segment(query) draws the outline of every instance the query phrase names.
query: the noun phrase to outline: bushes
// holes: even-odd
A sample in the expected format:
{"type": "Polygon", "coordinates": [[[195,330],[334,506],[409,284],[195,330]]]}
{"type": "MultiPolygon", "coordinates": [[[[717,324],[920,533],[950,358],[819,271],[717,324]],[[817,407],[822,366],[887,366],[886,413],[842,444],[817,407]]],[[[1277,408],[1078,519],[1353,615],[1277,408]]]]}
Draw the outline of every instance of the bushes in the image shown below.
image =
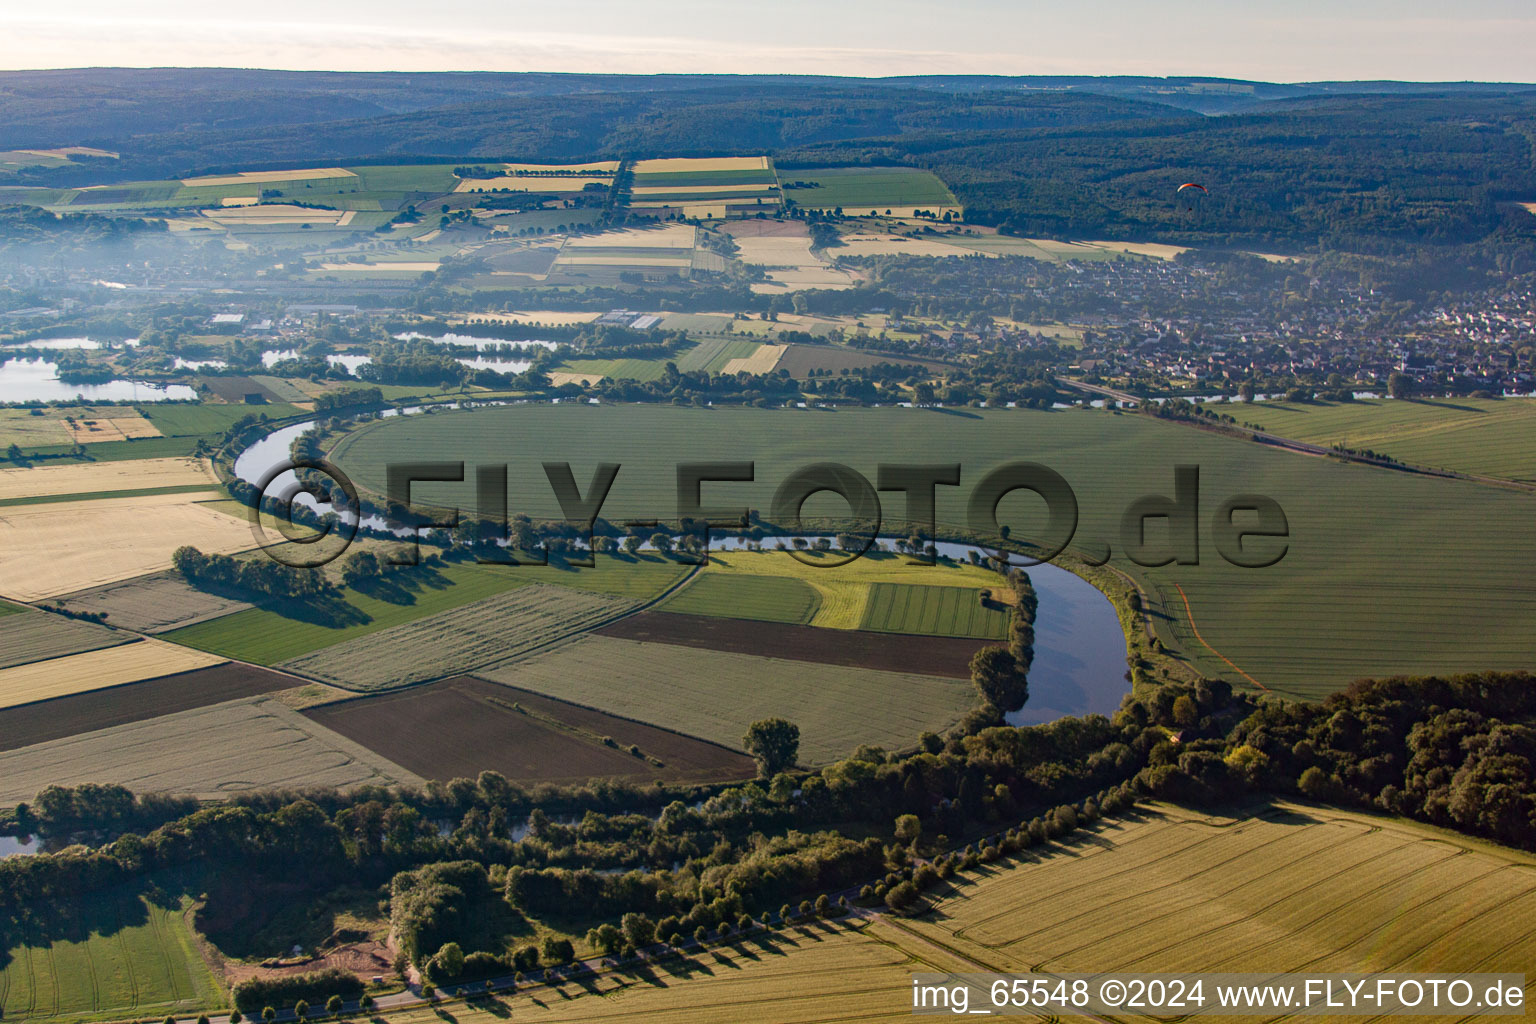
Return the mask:
{"type": "Polygon", "coordinates": [[[333,996],[339,996],[348,1001],[359,999],[364,991],[364,984],[355,974],[336,968],[306,974],[250,979],[234,987],[233,996],[236,1008],[246,1013],[256,1012],[266,1007],[283,1008],[291,1007],[302,1001],[323,1002],[333,996]]]}

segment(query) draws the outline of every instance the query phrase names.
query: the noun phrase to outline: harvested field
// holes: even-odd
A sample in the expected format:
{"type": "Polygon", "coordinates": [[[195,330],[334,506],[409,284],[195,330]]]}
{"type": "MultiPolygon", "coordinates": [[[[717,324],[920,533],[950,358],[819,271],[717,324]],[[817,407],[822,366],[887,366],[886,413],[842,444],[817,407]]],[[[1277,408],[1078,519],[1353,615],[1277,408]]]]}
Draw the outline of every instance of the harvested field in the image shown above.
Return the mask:
{"type": "Polygon", "coordinates": [[[284,170],[240,172],[232,175],[210,176],[181,179],[181,184],[188,187],[256,184],[269,182],[313,180],[357,177],[354,172],[338,167],[284,170]]]}
{"type": "Polygon", "coordinates": [[[557,176],[542,177],[525,175],[490,178],[462,179],[454,190],[456,193],[473,192],[493,193],[508,192],[564,193],[583,192],[588,184],[598,185],[606,189],[612,182],[611,177],[591,177],[557,176]]]}
{"type": "Polygon", "coordinates": [[[1190,251],[1188,247],[1158,243],[1101,241],[1091,241],[1090,244],[1108,251],[1144,256],[1164,260],[1170,260],[1184,252],[1190,251]]]}
{"type": "Polygon", "coordinates": [[[219,485],[204,459],[183,458],[164,458],[94,463],[69,464],[0,469],[0,499],[6,499],[201,484],[213,489],[219,485]]]}
{"type": "Polygon", "coordinates": [[[523,171],[530,175],[550,174],[559,172],[572,173],[587,173],[610,176],[617,172],[619,164],[616,160],[604,161],[600,160],[582,163],[562,164],[510,163],[503,164],[505,169],[512,172],[523,171]]]}
{"type": "Polygon", "coordinates": [[[757,375],[766,375],[773,372],[784,353],[788,350],[790,346],[765,344],[759,346],[751,356],[732,359],[725,364],[721,371],[726,374],[747,373],[757,375]]]}
{"type": "Polygon", "coordinates": [[[685,158],[664,158],[641,160],[634,163],[633,170],[637,177],[645,174],[692,172],[705,174],[718,171],[768,170],[772,166],[767,156],[748,156],[743,157],[685,158]]]}
{"type": "Polygon", "coordinates": [[[809,234],[795,235],[753,236],[736,236],[735,240],[739,250],[738,257],[743,263],[768,267],[825,267],[825,263],[811,252],[809,234]]]}
{"type": "Polygon", "coordinates": [[[600,383],[606,378],[604,374],[585,373],[566,371],[553,371],[547,373],[552,386],[557,388],[568,384],[576,384],[584,386],[591,386],[600,383]]]}
{"type": "Polygon", "coordinates": [[[159,431],[136,410],[110,408],[106,409],[72,411],[65,414],[63,420],[71,441],[87,444],[105,441],[114,441],[161,436],[159,431]]]}
{"type": "Polygon", "coordinates": [[[573,784],[596,778],[713,782],[753,777],[755,770],[752,760],[737,752],[693,738],[493,682],[463,676],[398,693],[327,705],[305,711],[307,717],[388,757],[424,777],[446,781],[458,777],[474,778],[483,770],[496,770],[518,784],[573,784]],[[641,757],[627,751],[630,744],[640,748],[641,757]],[[442,741],[422,742],[422,737],[442,737],[442,741]]]}
{"type": "Polygon", "coordinates": [[[135,639],[129,634],[94,624],[40,611],[28,611],[0,616],[0,669],[119,645],[135,639]]]}
{"type": "Polygon", "coordinates": [[[894,583],[875,583],[871,587],[859,629],[895,633],[992,639],[1004,639],[1007,634],[1009,613],[999,605],[983,606],[980,601],[980,591],[950,586],[928,586],[894,583]]]}
{"type": "Polygon", "coordinates": [[[128,684],[106,692],[98,690],[54,698],[20,706],[0,708],[0,752],[155,718],[238,699],[274,693],[294,685],[295,679],[264,669],[233,663],[225,663],[128,684]]]}
{"type": "MultiPolygon", "coordinates": [[[[222,662],[222,658],[155,640],[134,642],[0,669],[0,708],[9,707],[107,688],[165,675],[193,670],[222,662]]],[[[17,617],[7,616],[6,622],[12,621],[17,617]]]]}
{"type": "MultiPolygon", "coordinates": [[[[497,997],[494,1003],[479,1002],[453,1006],[453,1017],[460,1024],[502,1024],[509,1016],[519,1022],[587,1024],[693,1024],[766,1020],[778,1024],[827,1024],[833,1022],[908,1024],[912,1019],[911,975],[918,971],[974,970],[924,944],[910,951],[896,943],[901,934],[884,921],[846,918],[751,935],[689,956],[686,960],[664,960],[639,975],[613,973],[497,997]]],[[[373,1013],[376,1024],[441,1024],[443,1011],[424,1008],[373,1013]]]]}
{"type": "Polygon", "coordinates": [[[34,504],[0,509],[0,579],[6,595],[27,601],[56,596],[169,568],[173,551],[184,543],[194,545],[206,552],[234,552],[255,546],[249,524],[197,504],[197,499],[220,496],[212,491],[34,504]]]}
{"type": "Polygon", "coordinates": [[[642,199],[653,199],[695,198],[719,196],[723,198],[729,198],[745,193],[777,197],[770,186],[750,182],[748,183],[735,183],[680,186],[674,185],[656,185],[636,186],[631,188],[631,194],[642,199]]]}
{"type": "MultiPolygon", "coordinates": [[[[618,639],[611,634],[586,638],[478,673],[482,677],[606,711],[738,749],[748,725],[763,718],[784,717],[801,729],[800,759],[807,764],[830,763],[866,742],[892,749],[910,749],[924,730],[943,731],[965,714],[975,701],[975,691],[968,681],[902,672],[788,660],[792,649],[784,646],[778,658],[618,639]]],[[[755,634],[774,625],[712,618],[711,623],[733,623],[739,632],[755,634]]],[[[801,627],[779,625],[778,629],[818,632],[801,627]]]]}
{"type": "Polygon", "coordinates": [[[284,668],[352,690],[383,690],[466,671],[512,657],[566,635],[588,629],[636,606],[618,597],[535,583],[445,612],[328,647],[283,663],[284,668]]]}
{"type": "Polygon", "coordinates": [[[342,215],[341,211],[280,204],[262,204],[262,205],[204,210],[203,217],[225,226],[322,224],[335,226],[342,215]]]}
{"type": "Polygon", "coordinates": [[[750,287],[754,292],[769,293],[788,292],[807,289],[841,290],[853,287],[856,279],[850,273],[827,266],[807,266],[786,269],[771,270],[767,272],[768,282],[754,282],[750,287]]]}
{"type": "Polygon", "coordinates": [[[791,659],[810,663],[865,668],[895,672],[910,671],[925,675],[969,679],[969,659],[983,643],[971,639],[909,636],[758,621],[746,625],[739,620],[714,616],[645,611],[595,631],[602,636],[759,656],[791,659]]]}
{"type": "Polygon", "coordinates": [[[956,889],[937,901],[938,915],[902,923],[915,937],[928,938],[976,963],[967,970],[1310,972],[1425,972],[1494,971],[1536,960],[1536,876],[1530,856],[1405,821],[1291,803],[1225,817],[1163,806],[1096,827],[1090,840],[1055,849],[956,889]]]}
{"type": "Polygon", "coordinates": [[[243,791],[302,786],[421,785],[419,777],[293,711],[271,697],[257,697],[214,705],[0,753],[0,804],[29,800],[48,784],[75,785],[85,782],[118,783],[136,792],[177,793],[212,799],[243,791]]]}
{"type": "Polygon", "coordinates": [[[790,577],[759,576],[743,574],[703,574],[658,606],[667,611],[688,614],[718,615],[733,618],[804,624],[809,624],[820,606],[820,595],[810,585],[790,577]]]}
{"type": "Polygon", "coordinates": [[[849,234],[842,237],[842,245],[831,251],[837,256],[860,257],[871,257],[895,255],[926,257],[956,257],[975,254],[941,241],[888,234],[849,234]]]}
{"type": "Polygon", "coordinates": [[[690,249],[694,247],[697,229],[689,225],[669,224],[657,227],[629,228],[604,232],[590,236],[583,236],[580,240],[580,248],[585,249],[600,247],[639,248],[663,248],[690,249]]]}

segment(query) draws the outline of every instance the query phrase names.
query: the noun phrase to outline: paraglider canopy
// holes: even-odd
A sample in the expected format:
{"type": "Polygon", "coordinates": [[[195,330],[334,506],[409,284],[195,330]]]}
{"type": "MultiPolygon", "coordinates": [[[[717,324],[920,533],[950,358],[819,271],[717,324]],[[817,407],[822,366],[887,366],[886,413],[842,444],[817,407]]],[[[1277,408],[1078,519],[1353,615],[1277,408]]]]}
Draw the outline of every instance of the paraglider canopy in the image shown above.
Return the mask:
{"type": "Polygon", "coordinates": [[[1176,196],[1183,204],[1187,211],[1193,211],[1209,192],[1203,185],[1193,182],[1188,182],[1179,186],[1176,192],[1176,196]]]}

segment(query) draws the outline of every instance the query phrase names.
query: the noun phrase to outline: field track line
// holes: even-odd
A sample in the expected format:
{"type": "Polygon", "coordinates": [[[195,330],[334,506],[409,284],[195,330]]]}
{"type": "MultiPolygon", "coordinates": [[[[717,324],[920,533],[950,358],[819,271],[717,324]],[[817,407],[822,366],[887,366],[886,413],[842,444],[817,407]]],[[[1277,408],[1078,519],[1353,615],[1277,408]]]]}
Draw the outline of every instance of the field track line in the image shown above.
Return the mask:
{"type": "Polygon", "coordinates": [[[1206,641],[1200,633],[1194,621],[1189,601],[1186,594],[1181,585],[1175,582],[1174,586],[1178,590],[1184,605],[1189,624],[1195,636],[1204,646],[1255,686],[1266,692],[1271,692],[1268,687],[1256,680],[1206,641]]]}

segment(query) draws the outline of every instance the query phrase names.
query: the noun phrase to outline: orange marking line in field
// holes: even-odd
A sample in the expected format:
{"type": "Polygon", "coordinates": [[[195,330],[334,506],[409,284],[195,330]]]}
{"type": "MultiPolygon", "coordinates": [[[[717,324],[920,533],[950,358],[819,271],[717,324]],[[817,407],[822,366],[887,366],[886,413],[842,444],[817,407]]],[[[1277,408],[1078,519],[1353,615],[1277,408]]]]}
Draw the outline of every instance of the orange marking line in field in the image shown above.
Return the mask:
{"type": "Polygon", "coordinates": [[[1270,692],[1268,688],[1244,671],[1228,658],[1207,642],[1200,633],[1195,623],[1188,598],[1181,585],[1173,583],[1180,594],[1184,604],[1188,621],[1195,636],[1200,642],[1251,683],[1265,692],[1270,692]]]}

